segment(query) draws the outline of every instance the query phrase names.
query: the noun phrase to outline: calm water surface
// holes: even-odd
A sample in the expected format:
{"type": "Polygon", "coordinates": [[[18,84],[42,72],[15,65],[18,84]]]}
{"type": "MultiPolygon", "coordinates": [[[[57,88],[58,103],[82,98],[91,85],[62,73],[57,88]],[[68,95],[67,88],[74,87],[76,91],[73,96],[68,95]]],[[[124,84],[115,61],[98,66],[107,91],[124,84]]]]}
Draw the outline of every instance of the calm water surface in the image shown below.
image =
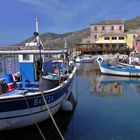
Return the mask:
{"type": "Polygon", "coordinates": [[[139,133],[140,127],[140,79],[138,78],[121,77],[113,76],[109,76],[101,75],[96,63],[91,64],[82,64],[78,65],[77,75],[75,79],[75,85],[74,90],[78,98],[78,103],[73,117],[71,121],[65,134],[66,140],[133,140],[140,140],[140,131],[139,133]]]}
{"type": "MultiPolygon", "coordinates": [[[[78,69],[75,78],[73,90],[73,93],[77,101],[78,102],[74,113],[70,121],[64,134],[66,140],[140,140],[140,79],[138,78],[121,77],[101,75],[100,71],[96,62],[92,64],[77,64],[78,69]]],[[[0,140],[7,140],[16,139],[13,135],[17,135],[17,139],[20,138],[27,139],[41,140],[42,138],[39,133],[38,136],[34,135],[39,132],[35,132],[34,128],[29,128],[32,132],[24,130],[20,133],[16,134],[16,132],[10,136],[10,134],[7,139],[6,136],[0,135],[0,140]]],[[[47,130],[43,127],[44,134],[47,130]]],[[[11,64],[8,69],[11,70],[11,64]]],[[[11,60],[6,60],[7,62],[9,61],[11,62],[11,60]]],[[[56,140],[59,138],[55,136],[56,140]]]]}

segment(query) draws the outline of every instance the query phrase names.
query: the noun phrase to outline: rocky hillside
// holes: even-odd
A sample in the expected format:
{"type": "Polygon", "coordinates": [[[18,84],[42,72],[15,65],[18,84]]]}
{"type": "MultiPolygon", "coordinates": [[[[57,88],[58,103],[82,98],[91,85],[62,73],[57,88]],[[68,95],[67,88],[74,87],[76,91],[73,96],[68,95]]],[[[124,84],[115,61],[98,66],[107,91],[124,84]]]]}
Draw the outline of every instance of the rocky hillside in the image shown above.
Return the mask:
{"type": "MultiPolygon", "coordinates": [[[[72,48],[75,47],[75,44],[79,43],[83,40],[81,39],[84,38],[88,37],[90,32],[89,33],[89,28],[86,29],[80,30],[81,31],[72,32],[61,34],[49,33],[45,33],[40,35],[41,41],[43,42],[44,46],[45,47],[54,49],[57,48],[63,48],[64,46],[65,37],[67,39],[68,47],[72,48]]],[[[27,39],[24,41],[18,44],[19,45],[23,45],[27,42],[29,42],[33,40],[33,38],[28,38],[30,39],[27,39]]]]}
{"type": "MultiPolygon", "coordinates": [[[[81,42],[82,38],[85,38],[89,36],[90,32],[90,28],[86,28],[88,29],[84,29],[79,31],[72,32],[61,34],[49,33],[45,33],[41,35],[40,34],[41,39],[44,44],[45,47],[50,48],[63,48],[64,46],[64,41],[66,37],[67,39],[68,45],[70,48],[75,47],[76,44],[81,42]]],[[[134,29],[138,29],[140,26],[140,16],[136,17],[134,19],[128,20],[125,21],[125,30],[134,29]]],[[[24,43],[29,41],[33,39],[34,38],[30,38],[18,44],[20,45],[24,45],[24,43]]]]}
{"type": "Polygon", "coordinates": [[[137,29],[140,28],[140,16],[136,17],[134,19],[128,20],[125,21],[125,30],[133,29],[137,29]]]}

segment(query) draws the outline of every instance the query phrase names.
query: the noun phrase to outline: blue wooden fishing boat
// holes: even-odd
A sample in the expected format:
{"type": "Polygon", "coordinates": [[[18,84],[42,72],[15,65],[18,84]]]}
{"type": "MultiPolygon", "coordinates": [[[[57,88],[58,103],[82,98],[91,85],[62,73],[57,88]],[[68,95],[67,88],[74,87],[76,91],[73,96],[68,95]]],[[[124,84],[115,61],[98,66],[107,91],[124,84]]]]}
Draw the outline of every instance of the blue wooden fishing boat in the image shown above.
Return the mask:
{"type": "Polygon", "coordinates": [[[102,57],[98,57],[97,60],[98,63],[101,71],[103,74],[115,75],[126,76],[137,76],[135,77],[140,76],[140,69],[136,68],[137,67],[123,66],[119,65],[115,64],[117,65],[112,65],[112,64],[106,61],[104,61],[102,57]]]}
{"type": "Polygon", "coordinates": [[[42,45],[39,39],[39,35],[36,31],[35,36],[35,40],[37,40],[37,45],[38,49],[34,50],[30,50],[8,51],[0,51],[0,55],[8,55],[6,54],[18,55],[19,65],[20,69],[18,73],[12,74],[14,73],[6,73],[4,77],[0,80],[0,130],[5,130],[19,128],[29,126],[47,119],[52,115],[59,111],[61,108],[65,109],[64,106],[66,103],[68,98],[72,92],[72,88],[74,76],[76,71],[76,67],[71,66],[63,61],[60,63],[54,62],[45,55],[48,54],[65,54],[66,50],[41,50],[42,45]]]}

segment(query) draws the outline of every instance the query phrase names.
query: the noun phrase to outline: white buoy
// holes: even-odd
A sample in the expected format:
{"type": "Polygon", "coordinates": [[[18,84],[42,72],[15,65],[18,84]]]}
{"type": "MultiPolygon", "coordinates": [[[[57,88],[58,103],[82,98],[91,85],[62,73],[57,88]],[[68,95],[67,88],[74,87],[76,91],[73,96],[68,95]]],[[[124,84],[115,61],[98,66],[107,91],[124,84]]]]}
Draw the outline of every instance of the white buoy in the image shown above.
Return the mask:
{"type": "Polygon", "coordinates": [[[66,100],[64,101],[63,102],[61,108],[63,111],[72,111],[73,110],[73,106],[71,102],[67,100],[66,100]]]}
{"type": "Polygon", "coordinates": [[[74,61],[70,60],[72,61],[69,61],[69,65],[72,66],[74,66],[74,61]]]}

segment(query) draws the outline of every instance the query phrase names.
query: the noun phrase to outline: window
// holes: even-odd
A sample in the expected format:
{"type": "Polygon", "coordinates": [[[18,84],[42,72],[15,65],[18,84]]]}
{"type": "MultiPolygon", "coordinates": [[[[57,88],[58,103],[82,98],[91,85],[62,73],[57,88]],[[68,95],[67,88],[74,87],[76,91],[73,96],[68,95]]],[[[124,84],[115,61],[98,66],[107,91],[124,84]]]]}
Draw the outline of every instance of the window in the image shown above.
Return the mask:
{"type": "Polygon", "coordinates": [[[135,53],[135,57],[140,58],[140,54],[139,53],[135,53]]]}
{"type": "Polygon", "coordinates": [[[97,26],[96,27],[95,25],[94,30],[97,31],[97,26]]]}
{"type": "Polygon", "coordinates": [[[102,30],[105,30],[105,26],[102,26],[102,30]]]}
{"type": "Polygon", "coordinates": [[[27,60],[25,61],[30,60],[30,58],[28,54],[23,54],[23,60],[27,60]]]}
{"type": "Polygon", "coordinates": [[[119,37],[119,40],[124,40],[124,37],[119,37]]]}
{"type": "Polygon", "coordinates": [[[119,26],[119,30],[122,30],[122,26],[119,26]]]}
{"type": "Polygon", "coordinates": [[[135,35],[133,35],[133,38],[135,38],[135,35]]]}
{"type": "Polygon", "coordinates": [[[114,30],[114,26],[111,26],[111,30],[114,30]]]}
{"type": "Polygon", "coordinates": [[[104,37],[104,40],[110,40],[110,38],[108,37],[104,37]]]}
{"type": "Polygon", "coordinates": [[[94,35],[94,39],[97,39],[97,35],[94,35]]]}
{"type": "Polygon", "coordinates": [[[117,40],[117,37],[112,37],[112,40],[117,40]]]}

